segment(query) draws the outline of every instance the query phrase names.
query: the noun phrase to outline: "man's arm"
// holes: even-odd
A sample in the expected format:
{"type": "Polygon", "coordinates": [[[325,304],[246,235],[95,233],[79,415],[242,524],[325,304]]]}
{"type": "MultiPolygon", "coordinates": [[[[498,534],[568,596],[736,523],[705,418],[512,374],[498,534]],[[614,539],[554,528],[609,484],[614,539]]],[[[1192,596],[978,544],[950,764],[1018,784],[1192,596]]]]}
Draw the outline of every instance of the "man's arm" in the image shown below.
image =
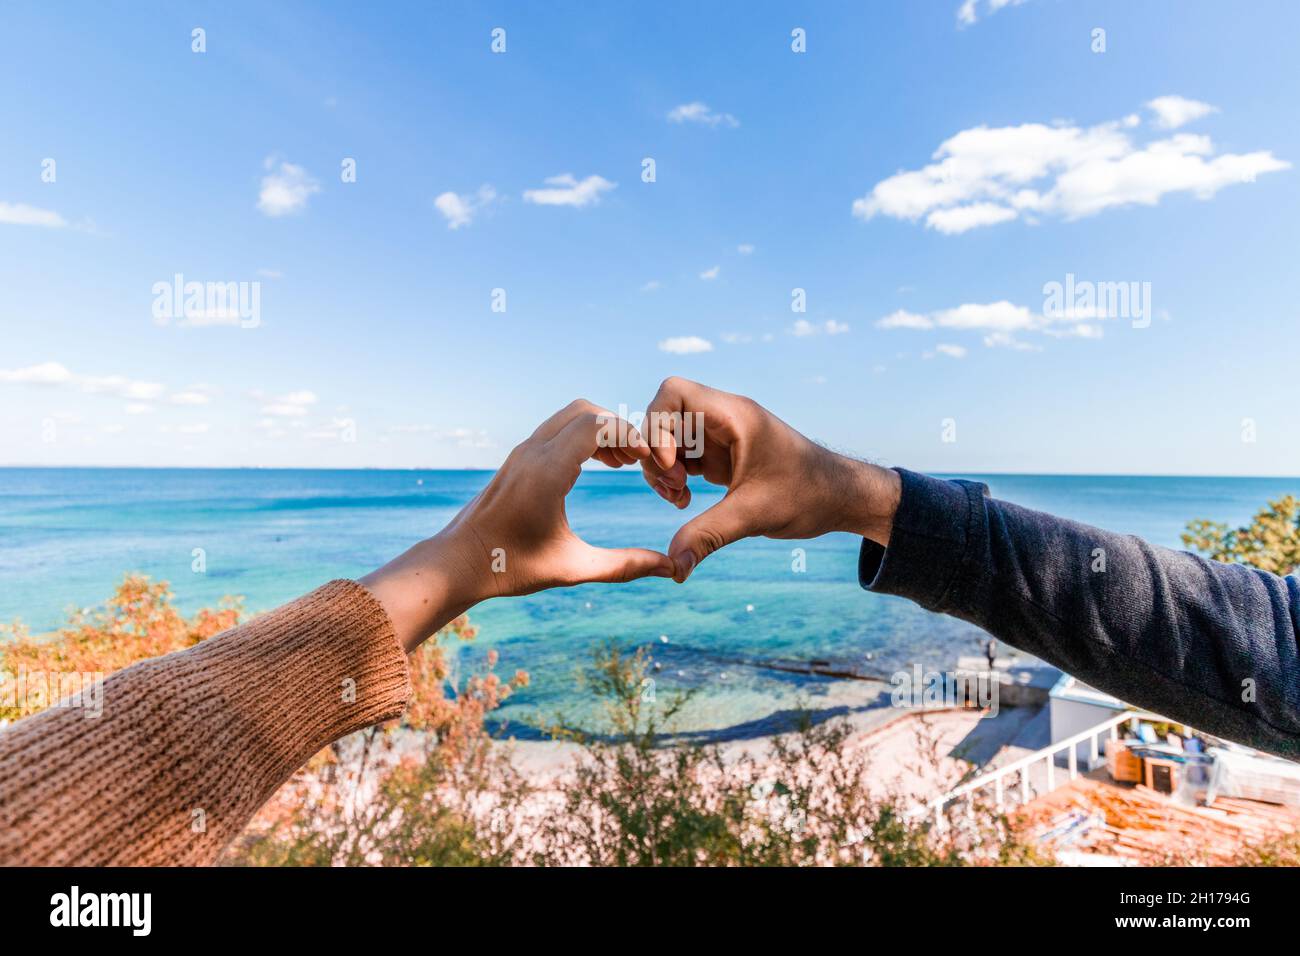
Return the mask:
{"type": "Polygon", "coordinates": [[[891,471],[835,454],[811,441],[751,400],[673,377],[664,382],[648,411],[653,458],[642,462],[646,479],[662,497],[681,508],[690,503],[689,474],[729,488],[724,499],[680,527],[669,546],[678,582],[717,549],[745,537],[808,538],[839,530],[864,536],[859,572],[864,588],[909,597],[928,609],[962,618],[1118,697],[1215,734],[1289,756],[1300,754],[1300,664],[1296,652],[1300,623],[1300,582],[1239,566],[1221,564],[990,499],[984,486],[891,471]],[[703,415],[703,443],[686,455],[681,436],[656,421],[653,414],[703,415]]]}
{"type": "Polygon", "coordinates": [[[1219,736],[1292,757],[1300,753],[1300,582],[1239,565],[1222,564],[993,499],[981,483],[940,480],[899,469],[902,492],[887,546],[866,538],[860,554],[859,581],[868,590],[908,597],[927,609],[961,618],[1115,696],[1219,736]]]}

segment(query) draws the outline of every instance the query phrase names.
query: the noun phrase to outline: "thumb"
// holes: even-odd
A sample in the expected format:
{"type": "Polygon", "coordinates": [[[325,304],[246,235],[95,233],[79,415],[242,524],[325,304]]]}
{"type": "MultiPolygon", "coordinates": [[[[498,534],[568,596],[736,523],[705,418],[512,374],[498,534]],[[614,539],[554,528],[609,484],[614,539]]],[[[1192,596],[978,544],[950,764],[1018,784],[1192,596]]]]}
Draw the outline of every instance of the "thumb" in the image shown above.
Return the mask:
{"type": "Polygon", "coordinates": [[[683,583],[699,562],[712,553],[729,544],[748,536],[752,533],[747,513],[740,498],[734,493],[729,493],[721,501],[689,521],[678,530],[668,548],[674,565],[674,580],[683,583]]]}
{"type": "Polygon", "coordinates": [[[624,583],[650,576],[672,577],[674,569],[672,561],[665,555],[656,551],[638,548],[606,549],[587,545],[578,560],[577,573],[581,582],[624,583]]]}

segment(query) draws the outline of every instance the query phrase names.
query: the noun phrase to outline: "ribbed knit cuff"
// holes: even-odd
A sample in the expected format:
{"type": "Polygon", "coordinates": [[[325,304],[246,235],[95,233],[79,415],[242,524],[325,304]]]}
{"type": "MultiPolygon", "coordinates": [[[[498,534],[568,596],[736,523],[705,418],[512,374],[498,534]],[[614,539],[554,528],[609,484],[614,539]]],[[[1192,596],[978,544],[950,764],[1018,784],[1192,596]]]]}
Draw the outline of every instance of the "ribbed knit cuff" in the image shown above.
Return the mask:
{"type": "Polygon", "coordinates": [[[909,598],[931,611],[943,607],[974,541],[981,532],[983,516],[982,498],[988,495],[988,487],[978,482],[942,480],[898,468],[902,485],[900,502],[895,515],[888,548],[864,538],[859,557],[859,583],[864,589],[909,598]]]}

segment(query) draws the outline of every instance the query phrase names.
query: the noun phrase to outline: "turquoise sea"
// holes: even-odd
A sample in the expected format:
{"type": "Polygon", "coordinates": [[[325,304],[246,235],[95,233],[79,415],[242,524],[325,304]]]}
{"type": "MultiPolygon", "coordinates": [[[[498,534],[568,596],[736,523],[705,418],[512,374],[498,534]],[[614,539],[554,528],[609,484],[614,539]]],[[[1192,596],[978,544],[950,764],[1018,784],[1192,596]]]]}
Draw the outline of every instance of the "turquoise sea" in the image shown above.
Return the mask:
{"type": "MultiPolygon", "coordinates": [[[[180,608],[190,612],[228,595],[243,595],[247,610],[267,610],[335,577],[362,575],[439,528],[488,481],[489,471],[356,471],[0,468],[0,621],[19,619],[36,632],[55,628],[72,608],[101,604],[127,570],[170,581],[180,608]],[[206,551],[207,573],[191,571],[193,549],[206,551]]],[[[618,586],[595,585],[488,603],[470,612],[482,631],[479,640],[457,650],[460,671],[474,667],[488,648],[499,650],[502,671],[529,670],[533,684],[503,711],[517,731],[531,714],[582,716],[588,703],[575,676],[596,645],[607,639],[653,647],[659,690],[696,689],[685,726],[700,730],[762,728],[777,712],[830,695],[836,680],[778,671],[773,664],[816,661],[865,674],[887,674],[911,663],[948,667],[958,654],[980,653],[985,636],[967,624],[930,614],[901,599],[866,594],[856,584],[857,537],[837,534],[810,542],[745,541],[706,560],[684,587],[656,579],[618,586]],[[806,548],[806,573],[791,571],[794,547],[806,548]]],[[[1300,491],[1300,479],[978,475],[996,496],[1176,548],[1185,521],[1199,516],[1241,524],[1268,499],[1300,491]]],[[[568,503],[574,529],[594,544],[665,548],[682,516],[659,500],[633,472],[585,472],[568,503]]],[[[718,500],[719,492],[703,483],[694,486],[693,513],[718,500]]]]}

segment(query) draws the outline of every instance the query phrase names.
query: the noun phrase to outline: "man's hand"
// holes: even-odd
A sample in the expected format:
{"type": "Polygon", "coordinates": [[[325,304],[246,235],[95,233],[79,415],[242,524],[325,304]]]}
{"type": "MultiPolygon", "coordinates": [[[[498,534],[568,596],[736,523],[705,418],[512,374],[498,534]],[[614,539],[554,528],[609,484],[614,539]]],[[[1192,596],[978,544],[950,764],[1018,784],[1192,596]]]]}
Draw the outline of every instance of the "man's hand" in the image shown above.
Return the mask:
{"type": "Polygon", "coordinates": [[[404,646],[411,650],[441,625],[486,598],[533,593],[543,589],[589,582],[625,582],[648,576],[672,577],[674,565],[665,554],[641,548],[601,549],[584,542],[569,528],[564,499],[576,483],[583,463],[592,457],[614,467],[646,460],[651,452],[644,438],[624,420],[586,401],[577,400],[540,425],[531,437],[514,449],[490,482],[438,535],[420,543],[382,569],[360,580],[385,606],[404,646]]]}
{"type": "Polygon", "coordinates": [[[707,481],[728,487],[723,500],[680,527],[669,547],[676,582],[684,582],[698,562],[725,545],[745,537],[762,536],[781,539],[812,538],[835,530],[850,531],[886,545],[900,493],[900,480],[894,472],[831,452],[816,444],[749,399],[675,377],[665,380],[647,411],[647,435],[652,455],[641,460],[645,479],[663,498],[683,509],[691,502],[687,475],[702,475],[707,481]],[[703,436],[699,448],[684,449],[684,417],[702,414],[703,436]]]}

